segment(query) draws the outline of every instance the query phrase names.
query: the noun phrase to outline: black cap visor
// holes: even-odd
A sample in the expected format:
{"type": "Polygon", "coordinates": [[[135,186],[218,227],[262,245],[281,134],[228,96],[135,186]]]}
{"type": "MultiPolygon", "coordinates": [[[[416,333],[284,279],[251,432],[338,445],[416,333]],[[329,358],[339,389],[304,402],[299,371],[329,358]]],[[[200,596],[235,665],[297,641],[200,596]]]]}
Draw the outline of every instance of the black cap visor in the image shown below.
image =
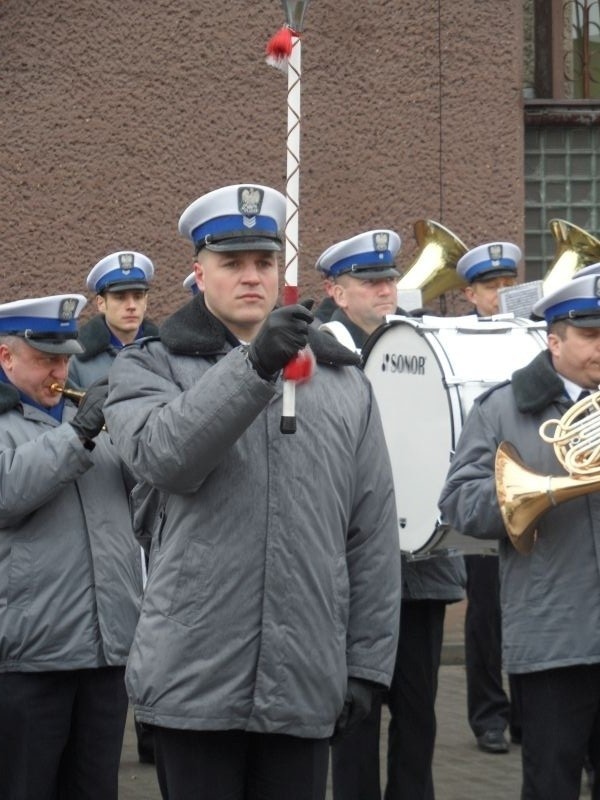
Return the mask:
{"type": "Polygon", "coordinates": [[[584,328],[600,328],[600,313],[595,315],[589,315],[578,317],[574,316],[572,317],[568,316],[553,320],[553,322],[564,321],[575,327],[584,328]]]}
{"type": "Polygon", "coordinates": [[[129,282],[123,281],[104,286],[98,294],[102,294],[106,292],[117,293],[132,290],[140,290],[149,291],[149,285],[143,281],[138,280],[129,282]]]}
{"type": "Polygon", "coordinates": [[[510,277],[517,278],[517,272],[513,269],[499,268],[494,270],[490,270],[474,277],[471,283],[479,282],[484,283],[489,280],[499,277],[510,277]]]}
{"type": "Polygon", "coordinates": [[[278,252],[282,250],[282,245],[279,240],[256,237],[244,237],[246,238],[224,240],[219,242],[210,242],[204,245],[202,249],[206,249],[213,252],[248,251],[261,251],[278,252]]]}
{"type": "Polygon", "coordinates": [[[338,274],[341,275],[347,275],[362,280],[372,281],[391,278],[400,278],[401,276],[400,272],[393,267],[382,268],[374,267],[353,267],[347,270],[338,274]]]}
{"type": "Polygon", "coordinates": [[[65,355],[71,355],[83,353],[84,349],[76,338],[54,337],[35,337],[21,333],[17,334],[29,345],[35,349],[48,354],[65,355]]]}

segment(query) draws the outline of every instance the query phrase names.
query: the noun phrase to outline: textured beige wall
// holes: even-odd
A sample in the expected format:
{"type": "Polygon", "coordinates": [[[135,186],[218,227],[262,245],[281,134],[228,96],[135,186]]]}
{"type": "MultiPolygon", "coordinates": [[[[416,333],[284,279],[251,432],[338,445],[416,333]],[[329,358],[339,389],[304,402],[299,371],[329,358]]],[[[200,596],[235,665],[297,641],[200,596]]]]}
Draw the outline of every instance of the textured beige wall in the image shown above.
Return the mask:
{"type": "MultiPolygon", "coordinates": [[[[28,295],[85,290],[84,277],[95,262],[112,250],[131,248],[146,252],[158,269],[150,310],[158,320],[186,299],[180,284],[191,268],[191,246],[176,233],[179,214],[197,195],[227,183],[255,180],[285,190],[286,77],[263,62],[264,46],[283,20],[278,0],[218,4],[204,0],[106,0],[101,4],[85,0],[4,0],[0,5],[0,135],[0,215],[0,300],[7,301],[28,295]]],[[[373,227],[390,226],[403,236],[402,265],[410,264],[415,248],[411,224],[426,216],[446,224],[469,245],[504,237],[523,243],[523,177],[522,84],[523,21],[521,0],[490,0],[312,0],[307,12],[303,51],[300,240],[303,295],[319,293],[313,261],[333,241],[373,227]]]]}

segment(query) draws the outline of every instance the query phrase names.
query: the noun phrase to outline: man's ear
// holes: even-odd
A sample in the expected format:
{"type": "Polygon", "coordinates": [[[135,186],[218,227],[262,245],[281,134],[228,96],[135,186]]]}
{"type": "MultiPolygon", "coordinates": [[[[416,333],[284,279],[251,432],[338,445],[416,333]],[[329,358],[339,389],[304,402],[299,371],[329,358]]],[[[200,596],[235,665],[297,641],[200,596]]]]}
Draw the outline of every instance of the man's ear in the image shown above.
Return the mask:
{"type": "Polygon", "coordinates": [[[196,261],[194,264],[194,270],[196,279],[196,283],[200,290],[200,291],[204,292],[204,267],[200,261],[196,261]]]}
{"type": "Polygon", "coordinates": [[[0,366],[5,372],[9,371],[12,363],[12,353],[8,346],[4,343],[0,345],[0,366]]]}
{"type": "Polygon", "coordinates": [[[547,333],[547,347],[552,357],[556,357],[560,351],[560,338],[554,333],[547,333]]]}
{"type": "Polygon", "coordinates": [[[106,308],[106,304],[105,299],[103,295],[98,294],[96,297],[96,303],[97,309],[100,313],[104,313],[106,308]]]}
{"type": "Polygon", "coordinates": [[[339,283],[334,283],[331,290],[331,294],[336,304],[343,309],[347,306],[345,295],[345,290],[343,286],[339,283]]]}
{"type": "Polygon", "coordinates": [[[475,305],[475,293],[473,288],[471,285],[467,285],[463,290],[465,298],[471,303],[475,305]]]}

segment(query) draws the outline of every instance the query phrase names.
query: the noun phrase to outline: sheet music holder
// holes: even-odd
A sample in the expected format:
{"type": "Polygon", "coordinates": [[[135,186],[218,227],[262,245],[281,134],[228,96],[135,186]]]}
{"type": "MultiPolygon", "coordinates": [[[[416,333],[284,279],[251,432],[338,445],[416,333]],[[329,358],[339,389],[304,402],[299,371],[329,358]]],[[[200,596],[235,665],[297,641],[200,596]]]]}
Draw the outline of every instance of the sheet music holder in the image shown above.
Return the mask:
{"type": "Polygon", "coordinates": [[[515,317],[521,317],[529,319],[534,305],[543,295],[543,280],[537,280],[513,286],[498,289],[499,309],[500,313],[513,313],[515,317]]]}

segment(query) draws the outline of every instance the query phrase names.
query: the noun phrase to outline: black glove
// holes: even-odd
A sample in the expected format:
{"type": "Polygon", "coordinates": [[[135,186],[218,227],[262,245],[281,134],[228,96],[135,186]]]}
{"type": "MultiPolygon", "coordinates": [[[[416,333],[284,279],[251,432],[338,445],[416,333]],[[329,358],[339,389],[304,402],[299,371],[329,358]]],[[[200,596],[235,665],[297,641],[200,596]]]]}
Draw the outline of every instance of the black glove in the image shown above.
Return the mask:
{"type": "Polygon", "coordinates": [[[332,739],[336,740],[344,736],[357,724],[368,717],[371,711],[374,693],[383,691],[383,687],[372,682],[350,677],[348,683],[345,701],[342,711],[336,722],[332,739]]]}
{"type": "Polygon", "coordinates": [[[251,364],[262,378],[269,379],[289,362],[293,356],[307,344],[309,324],[313,321],[313,314],[300,304],[279,307],[270,313],[249,348],[248,355],[251,364]]]}
{"type": "Polygon", "coordinates": [[[86,391],[85,395],[79,404],[78,410],[69,424],[73,427],[80,438],[84,440],[90,440],[96,437],[102,429],[104,425],[103,407],[108,393],[108,377],[106,376],[91,384],[86,391]]]}

